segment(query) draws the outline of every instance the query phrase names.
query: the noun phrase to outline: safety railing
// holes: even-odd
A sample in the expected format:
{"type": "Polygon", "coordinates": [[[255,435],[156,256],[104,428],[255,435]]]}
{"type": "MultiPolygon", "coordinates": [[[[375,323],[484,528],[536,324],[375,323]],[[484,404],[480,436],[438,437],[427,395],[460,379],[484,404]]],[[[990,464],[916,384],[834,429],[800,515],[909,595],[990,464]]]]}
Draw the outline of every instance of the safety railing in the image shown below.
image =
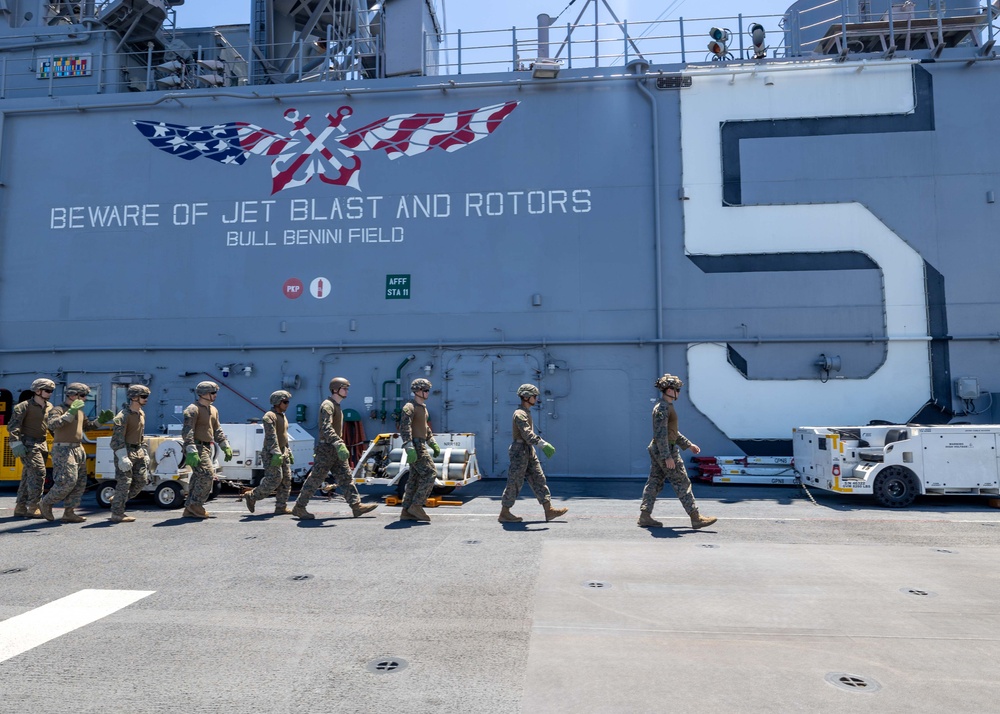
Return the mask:
{"type": "MultiPolygon", "coordinates": [[[[795,7],[781,15],[680,18],[648,22],[615,22],[446,33],[424,36],[420,72],[430,76],[512,72],[557,73],[563,69],[625,66],[638,58],[652,65],[684,65],[703,62],[740,63],[823,54],[844,56],[860,52],[940,52],[942,48],[967,46],[970,57],[992,58],[1000,1],[953,0],[945,10],[945,0],[928,0],[932,4],[917,11],[912,2],[899,2],[878,17],[869,12],[848,13],[848,0],[828,0],[800,9],[795,7]]],[[[117,32],[98,26],[68,33],[64,28],[18,36],[4,35],[0,44],[0,99],[34,96],[61,96],[165,90],[189,90],[318,81],[355,81],[385,77],[386,55],[379,36],[367,34],[341,40],[309,38],[279,47],[230,44],[221,33],[204,32],[204,44],[179,55],[161,49],[128,47],[117,32]],[[261,72],[260,57],[284,58],[280,71],[261,72]]]]}

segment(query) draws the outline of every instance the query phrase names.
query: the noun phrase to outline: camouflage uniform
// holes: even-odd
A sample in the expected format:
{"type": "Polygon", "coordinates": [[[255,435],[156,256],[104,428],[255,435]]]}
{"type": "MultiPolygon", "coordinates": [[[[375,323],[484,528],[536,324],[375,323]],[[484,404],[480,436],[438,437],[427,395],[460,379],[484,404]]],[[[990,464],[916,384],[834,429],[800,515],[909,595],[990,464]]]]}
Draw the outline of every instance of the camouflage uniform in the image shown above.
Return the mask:
{"type": "Polygon", "coordinates": [[[276,502],[276,510],[285,510],[291,489],[291,472],[289,455],[287,417],[272,410],[265,413],[262,421],[264,432],[264,441],[261,453],[261,457],[265,465],[265,476],[257,487],[250,492],[249,496],[256,502],[274,494],[276,502]],[[277,466],[271,466],[271,457],[275,455],[279,455],[283,458],[277,466]]]}
{"type": "Polygon", "coordinates": [[[14,407],[9,425],[9,442],[21,442],[27,451],[21,458],[23,467],[21,480],[17,491],[16,506],[24,506],[33,511],[42,495],[46,471],[45,462],[48,452],[46,440],[46,420],[53,407],[47,400],[42,408],[33,398],[19,403],[14,407]]]}
{"type": "Polygon", "coordinates": [[[203,507],[211,493],[215,474],[213,442],[218,443],[224,450],[229,448],[228,440],[221,428],[218,411],[213,405],[205,406],[195,402],[185,408],[182,431],[182,439],[186,452],[199,454],[199,464],[193,467],[189,483],[189,490],[185,506],[203,507]]]}
{"type": "Polygon", "coordinates": [[[551,495],[546,483],[546,479],[534,447],[544,441],[533,431],[533,421],[529,410],[518,408],[513,413],[513,441],[508,450],[510,461],[507,483],[501,501],[502,506],[509,509],[513,506],[523,485],[526,476],[530,487],[539,503],[543,505],[551,501],[551,495]]]}
{"type": "Polygon", "coordinates": [[[53,476],[53,486],[41,501],[49,507],[63,500],[66,509],[74,509],[79,506],[87,484],[86,454],[82,444],[83,430],[100,428],[99,422],[85,418],[82,408],[74,414],[69,411],[70,405],[65,404],[52,407],[46,418],[46,428],[53,433],[54,441],[52,454],[53,476]]]}
{"type": "Polygon", "coordinates": [[[111,515],[124,516],[127,501],[137,496],[148,483],[148,473],[149,459],[144,443],[144,410],[133,411],[128,403],[114,417],[110,447],[113,452],[116,472],[116,489],[111,506],[111,515]],[[127,471],[122,468],[119,457],[120,450],[125,450],[132,465],[127,471]]]}
{"type": "Polygon", "coordinates": [[[640,511],[652,513],[656,498],[664,486],[665,481],[669,481],[686,512],[690,515],[698,513],[691,485],[680,451],[691,446],[691,442],[678,431],[678,420],[674,406],[661,399],[655,405],[652,414],[653,438],[648,447],[651,460],[650,472],[643,493],[640,511]],[[663,461],[670,456],[674,459],[675,468],[667,469],[663,461]]]}
{"type": "Polygon", "coordinates": [[[412,443],[417,455],[416,461],[411,464],[402,502],[402,508],[407,511],[414,503],[422,507],[433,489],[436,478],[435,465],[428,444],[433,438],[426,406],[409,401],[403,408],[400,426],[400,433],[404,444],[412,443]]]}
{"type": "Polygon", "coordinates": [[[362,501],[355,485],[347,462],[341,460],[338,454],[339,446],[344,444],[341,434],[343,430],[343,410],[333,399],[325,399],[321,405],[319,419],[319,436],[315,451],[315,461],[310,475],[305,482],[296,503],[296,507],[305,508],[315,492],[330,474],[347,502],[353,508],[362,501]]]}

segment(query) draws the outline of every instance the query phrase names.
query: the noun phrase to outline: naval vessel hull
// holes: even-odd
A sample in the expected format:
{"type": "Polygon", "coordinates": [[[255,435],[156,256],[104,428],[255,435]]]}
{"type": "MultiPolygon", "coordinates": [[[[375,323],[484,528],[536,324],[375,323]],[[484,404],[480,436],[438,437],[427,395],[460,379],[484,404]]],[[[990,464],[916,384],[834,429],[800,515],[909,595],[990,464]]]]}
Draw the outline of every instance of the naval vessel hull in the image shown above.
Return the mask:
{"type": "Polygon", "coordinates": [[[998,151],[990,126],[1000,111],[1000,64],[950,59],[947,50],[939,58],[803,57],[755,63],[650,64],[562,70],[555,79],[535,79],[528,72],[389,78],[164,91],[74,93],[55,83],[50,97],[9,94],[0,103],[0,383],[16,399],[37,374],[93,385],[96,408],[115,407],[129,381],[149,384],[148,430],[178,422],[198,380],[213,379],[225,386],[216,403],[225,422],[259,417],[273,389],[290,388],[302,425],[314,431],[318,406],[333,375],[353,381],[349,400],[368,435],[391,430],[413,377],[434,382],[428,406],[435,431],[475,432],[483,474],[502,476],[517,385],[535,382],[544,392],[535,426],[559,451],[546,467],[550,475],[635,476],[647,472],[653,380],[665,370],[682,376],[681,431],[709,453],[790,454],[791,428],[805,423],[993,421],[1000,288],[993,278],[998,151]]]}

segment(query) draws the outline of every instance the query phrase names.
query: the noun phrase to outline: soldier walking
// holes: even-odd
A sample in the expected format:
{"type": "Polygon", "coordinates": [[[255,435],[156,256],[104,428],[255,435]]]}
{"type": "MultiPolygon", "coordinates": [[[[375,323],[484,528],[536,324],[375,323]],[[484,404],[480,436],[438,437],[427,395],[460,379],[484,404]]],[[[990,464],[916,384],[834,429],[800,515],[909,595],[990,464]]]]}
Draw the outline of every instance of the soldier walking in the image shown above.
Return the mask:
{"type": "Polygon", "coordinates": [[[680,451],[687,448],[697,455],[701,449],[678,432],[678,418],[673,404],[679,396],[682,385],[681,379],[671,374],[665,374],[654,382],[654,386],[662,393],[652,412],[653,438],[648,447],[651,461],[650,473],[643,492],[638,523],[639,527],[660,527],[662,523],[653,519],[651,515],[657,497],[664,485],[665,481],[669,481],[682,505],[690,517],[693,529],[703,528],[716,522],[718,518],[701,516],[695,502],[691,486],[680,451]]]}
{"type": "Polygon", "coordinates": [[[320,407],[318,444],[316,444],[314,464],[311,473],[304,483],[292,512],[298,519],[307,520],[316,517],[305,509],[312,496],[326,479],[328,474],[333,475],[335,486],[341,489],[342,494],[350,507],[355,518],[376,509],[378,504],[363,504],[349,469],[349,450],[342,439],[344,417],[341,403],[347,395],[350,385],[349,381],[342,377],[334,377],[329,384],[330,397],[322,402],[320,407]]]}
{"type": "Polygon", "coordinates": [[[202,381],[195,388],[197,400],[185,409],[182,430],[182,438],[186,454],[184,463],[192,469],[183,517],[204,519],[214,517],[205,510],[204,505],[211,493],[214,477],[213,443],[218,443],[225,455],[225,462],[231,461],[233,452],[221,427],[218,412],[214,405],[219,388],[216,383],[209,381],[202,381]]]}
{"type": "Polygon", "coordinates": [[[551,504],[551,496],[544,473],[534,447],[539,444],[548,459],[555,454],[555,448],[536,434],[533,429],[533,423],[530,411],[536,404],[540,394],[538,388],[531,384],[522,384],[517,391],[517,395],[520,399],[520,407],[513,412],[513,441],[509,448],[510,465],[508,471],[508,478],[501,502],[502,507],[498,520],[502,523],[515,523],[524,520],[510,512],[527,477],[528,483],[537,500],[543,507],[546,521],[550,521],[568,512],[568,508],[553,508],[551,504]]]}
{"type": "Polygon", "coordinates": [[[34,397],[15,405],[9,425],[9,445],[14,458],[20,458],[22,462],[22,474],[17,492],[14,515],[29,518],[42,518],[38,506],[44,485],[47,450],[45,421],[52,407],[49,401],[55,388],[55,382],[46,378],[37,378],[30,384],[34,397]]]}
{"type": "Polygon", "coordinates": [[[125,513],[127,501],[138,495],[148,482],[149,457],[144,444],[145,439],[144,432],[145,417],[143,408],[149,399],[150,393],[149,388],[141,384],[130,385],[127,391],[128,402],[114,417],[110,447],[114,454],[116,474],[116,489],[111,505],[111,523],[134,522],[135,518],[125,513]]]}
{"type": "Polygon", "coordinates": [[[412,381],[411,390],[414,398],[403,407],[400,425],[400,432],[406,452],[407,462],[410,466],[402,503],[401,520],[413,520],[427,522],[431,520],[422,507],[432,490],[436,479],[436,472],[434,462],[429,450],[433,452],[433,457],[440,455],[440,449],[433,437],[426,406],[426,402],[432,386],[428,379],[419,378],[412,381]]]}
{"type": "Polygon", "coordinates": [[[255,512],[255,503],[273,494],[275,498],[275,508],[274,513],[280,515],[292,513],[287,507],[291,486],[291,473],[290,464],[294,462],[288,440],[288,429],[286,413],[292,394],[283,390],[277,390],[270,395],[269,400],[272,408],[263,417],[264,440],[261,455],[266,464],[265,475],[258,486],[243,495],[246,507],[251,513],[255,512]]]}
{"type": "Polygon", "coordinates": [[[51,408],[46,418],[46,428],[53,433],[53,487],[39,502],[39,509],[45,520],[54,521],[52,506],[61,501],[65,502],[61,521],[69,523],[83,523],[87,519],[74,512],[80,503],[87,484],[86,454],[82,444],[84,429],[95,429],[114,418],[111,410],[102,410],[96,421],[87,419],[82,410],[90,390],[87,385],[80,383],[70,383],[64,390],[64,404],[51,408]]]}

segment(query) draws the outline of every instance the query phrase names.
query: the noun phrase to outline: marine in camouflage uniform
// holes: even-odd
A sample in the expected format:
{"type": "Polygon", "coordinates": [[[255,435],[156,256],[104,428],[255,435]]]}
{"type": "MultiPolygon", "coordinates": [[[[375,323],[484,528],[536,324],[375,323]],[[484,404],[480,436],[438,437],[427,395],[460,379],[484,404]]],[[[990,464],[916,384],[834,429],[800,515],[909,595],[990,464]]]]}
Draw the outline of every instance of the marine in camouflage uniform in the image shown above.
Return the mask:
{"type": "Polygon", "coordinates": [[[319,436],[315,451],[313,467],[309,476],[304,483],[292,512],[299,519],[313,519],[314,515],[308,512],[306,508],[312,496],[326,479],[328,474],[333,475],[335,486],[339,487],[354,516],[358,517],[375,509],[378,504],[362,504],[360,496],[354,484],[349,467],[349,451],[342,438],[344,417],[340,404],[347,395],[350,385],[347,379],[335,376],[329,383],[330,397],[322,402],[320,407],[319,426],[319,436]]]}
{"type": "Polygon", "coordinates": [[[256,501],[275,495],[275,514],[287,514],[292,512],[286,507],[291,488],[291,470],[292,456],[289,447],[287,418],[285,414],[292,395],[285,390],[277,390],[270,395],[269,400],[272,408],[263,417],[264,440],[261,452],[261,457],[265,465],[265,474],[259,485],[243,495],[245,504],[251,513],[255,512],[256,501]]]}
{"type": "Polygon", "coordinates": [[[45,420],[52,408],[49,400],[56,384],[48,378],[38,378],[31,384],[31,390],[35,395],[30,399],[16,404],[12,411],[11,420],[8,426],[10,447],[14,456],[22,460],[22,474],[17,492],[14,515],[29,518],[42,518],[38,506],[44,486],[47,449],[45,420]]]}
{"type": "Polygon", "coordinates": [[[203,519],[213,517],[205,510],[204,505],[211,493],[214,477],[214,453],[213,444],[218,443],[223,450],[226,462],[231,461],[233,452],[221,427],[218,412],[214,405],[219,388],[215,382],[203,381],[196,386],[197,401],[186,408],[183,415],[182,440],[186,452],[185,465],[190,466],[192,470],[183,516],[203,519]]]}
{"type": "Polygon", "coordinates": [[[522,522],[522,518],[516,516],[510,512],[527,477],[528,484],[538,501],[544,508],[546,522],[566,513],[569,508],[553,508],[551,504],[551,496],[544,473],[534,447],[539,444],[548,459],[555,453],[555,448],[536,434],[533,428],[533,422],[530,411],[536,404],[540,394],[538,388],[531,384],[523,384],[516,390],[522,404],[513,412],[513,441],[509,448],[510,463],[507,482],[501,501],[502,508],[498,521],[502,523],[522,522]]]}
{"type": "Polygon", "coordinates": [[[53,433],[53,487],[39,502],[39,509],[43,517],[51,521],[55,519],[51,507],[60,501],[64,502],[63,522],[74,523],[85,522],[86,518],[75,513],[87,485],[86,453],[82,445],[84,429],[95,429],[112,419],[113,413],[109,410],[101,411],[96,421],[87,419],[83,412],[86,397],[90,391],[87,385],[80,383],[70,383],[65,389],[64,404],[52,408],[46,418],[46,428],[53,433]]]}
{"type": "Polygon", "coordinates": [[[400,425],[400,432],[406,452],[409,471],[403,497],[400,520],[431,521],[423,507],[434,486],[436,473],[433,457],[440,455],[440,449],[434,439],[425,403],[432,386],[429,380],[418,378],[411,383],[411,391],[414,399],[403,407],[400,425]]]}
{"type": "Polygon", "coordinates": [[[650,473],[643,492],[638,523],[639,527],[660,527],[662,523],[653,519],[651,515],[657,498],[664,485],[665,481],[669,481],[682,505],[690,517],[693,528],[699,529],[717,522],[717,517],[701,517],[693,495],[690,481],[680,452],[687,448],[697,455],[701,449],[678,431],[678,419],[673,403],[678,398],[683,383],[678,377],[666,374],[656,380],[654,385],[661,393],[661,399],[657,401],[652,413],[653,438],[648,447],[651,461],[650,473]]]}
{"type": "Polygon", "coordinates": [[[125,522],[134,522],[135,518],[125,513],[127,501],[137,496],[148,483],[149,458],[145,445],[144,425],[145,419],[143,408],[150,395],[150,389],[144,385],[137,384],[129,386],[127,393],[128,402],[114,417],[110,447],[114,454],[116,473],[116,488],[111,505],[111,521],[116,523],[125,522]]]}

